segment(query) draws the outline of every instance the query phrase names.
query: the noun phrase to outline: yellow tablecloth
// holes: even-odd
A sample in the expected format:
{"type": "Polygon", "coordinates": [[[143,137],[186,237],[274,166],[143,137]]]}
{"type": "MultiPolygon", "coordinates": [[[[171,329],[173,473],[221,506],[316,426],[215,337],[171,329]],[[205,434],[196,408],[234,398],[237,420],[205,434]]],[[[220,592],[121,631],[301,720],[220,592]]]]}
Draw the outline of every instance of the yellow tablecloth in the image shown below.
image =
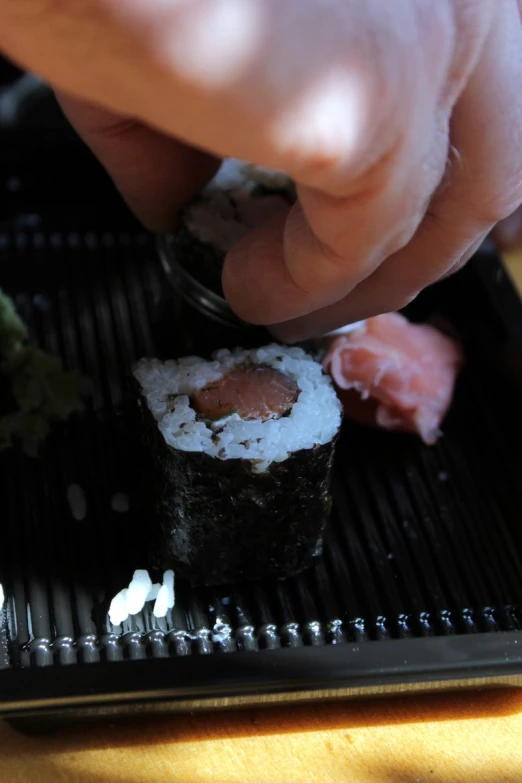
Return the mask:
{"type": "MultiPolygon", "coordinates": [[[[242,712],[148,719],[137,722],[90,724],[70,728],[50,737],[27,738],[0,721],[0,783],[202,783],[284,783],[314,781],[322,783],[522,783],[522,692],[510,690],[378,700],[337,704],[249,710],[242,712]]],[[[522,253],[506,258],[512,274],[522,291],[522,253]]]]}

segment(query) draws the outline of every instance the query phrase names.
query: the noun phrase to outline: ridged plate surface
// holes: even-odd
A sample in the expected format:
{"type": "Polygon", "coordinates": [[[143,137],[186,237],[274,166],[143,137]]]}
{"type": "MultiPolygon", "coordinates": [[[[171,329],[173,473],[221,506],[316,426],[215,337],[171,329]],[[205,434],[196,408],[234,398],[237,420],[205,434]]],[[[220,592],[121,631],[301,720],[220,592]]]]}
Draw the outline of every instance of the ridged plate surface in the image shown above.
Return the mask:
{"type": "Polygon", "coordinates": [[[175,609],[163,620],[156,620],[148,609],[115,629],[106,616],[110,598],[128,582],[134,568],[142,566],[149,521],[133,502],[136,480],[127,444],[127,423],[121,412],[125,374],[134,357],[155,354],[157,308],[161,285],[154,244],[146,234],[98,232],[63,233],[27,228],[0,234],[1,282],[16,302],[36,341],[48,350],[63,355],[67,367],[78,367],[91,379],[91,397],[85,415],[55,431],[38,461],[10,453],[1,459],[2,516],[1,578],[7,597],[1,648],[1,667],[39,667],[121,660],[232,653],[241,650],[373,642],[377,640],[522,629],[522,482],[520,390],[495,371],[480,342],[495,344],[494,319],[477,296],[462,297],[476,278],[472,268],[421,298],[413,315],[426,319],[441,313],[461,329],[469,357],[440,444],[427,449],[414,438],[369,431],[347,423],[339,448],[335,476],[335,509],[326,538],[325,556],[311,571],[287,582],[193,591],[178,583],[175,609]],[[67,488],[72,482],[84,487],[89,512],[83,522],[73,520],[67,499],[67,488]],[[131,509],[127,515],[111,511],[111,498],[116,491],[130,493],[131,509]]]}

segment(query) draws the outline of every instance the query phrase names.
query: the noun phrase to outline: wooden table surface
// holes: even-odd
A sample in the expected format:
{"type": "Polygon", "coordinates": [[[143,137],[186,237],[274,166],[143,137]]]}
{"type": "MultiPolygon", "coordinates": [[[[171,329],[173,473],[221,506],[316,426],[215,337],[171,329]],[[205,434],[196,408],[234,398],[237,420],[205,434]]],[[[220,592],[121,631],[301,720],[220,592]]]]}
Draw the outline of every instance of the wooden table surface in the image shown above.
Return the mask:
{"type": "MultiPolygon", "coordinates": [[[[181,783],[278,783],[282,781],[329,783],[522,783],[522,691],[507,690],[418,697],[409,697],[337,704],[261,709],[239,712],[73,726],[52,736],[30,738],[19,734],[6,723],[0,722],[0,783],[181,783]]],[[[522,290],[522,253],[506,258],[512,274],[522,290]]]]}
{"type": "Polygon", "coordinates": [[[518,251],[517,252],[513,252],[504,255],[504,260],[508,267],[514,280],[522,293],[522,251],[518,251]]]}

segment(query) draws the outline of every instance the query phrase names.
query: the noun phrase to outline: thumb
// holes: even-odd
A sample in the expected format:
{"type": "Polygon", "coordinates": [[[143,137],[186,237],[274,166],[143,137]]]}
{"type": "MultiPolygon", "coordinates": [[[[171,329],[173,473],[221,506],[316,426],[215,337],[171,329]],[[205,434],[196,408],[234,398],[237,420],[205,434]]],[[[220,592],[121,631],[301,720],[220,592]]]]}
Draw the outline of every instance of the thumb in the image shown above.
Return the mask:
{"type": "Polygon", "coordinates": [[[492,237],[500,249],[508,251],[522,248],[522,208],[518,208],[512,215],[498,223],[492,232],[492,237]]]}
{"type": "Polygon", "coordinates": [[[63,93],[57,93],[57,97],[64,112],[76,130],[107,170],[130,208],[147,228],[156,232],[170,229],[177,212],[192,198],[215,173],[220,162],[213,157],[148,127],[132,119],[119,116],[106,110],[84,102],[63,93]]]}

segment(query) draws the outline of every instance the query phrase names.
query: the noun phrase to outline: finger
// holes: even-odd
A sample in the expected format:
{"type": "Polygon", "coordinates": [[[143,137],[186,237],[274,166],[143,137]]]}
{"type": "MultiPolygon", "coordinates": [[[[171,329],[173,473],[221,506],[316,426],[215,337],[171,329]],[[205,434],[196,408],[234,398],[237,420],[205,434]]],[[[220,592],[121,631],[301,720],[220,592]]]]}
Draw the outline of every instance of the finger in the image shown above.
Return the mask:
{"type": "Polygon", "coordinates": [[[442,127],[434,135],[430,132],[436,120],[436,96],[432,97],[420,120],[410,122],[407,136],[391,141],[391,149],[359,177],[346,183],[344,195],[332,194],[302,185],[297,187],[298,201],[285,216],[248,234],[229,254],[224,267],[223,284],[226,296],[238,315],[252,322],[268,324],[308,313],[346,295],[377,268],[382,259],[407,243],[417,228],[431,194],[443,176],[447,152],[447,134],[442,127]]]}
{"type": "Polygon", "coordinates": [[[405,57],[403,48],[394,49],[393,38],[387,48],[388,63],[381,74],[372,62],[360,86],[363,91],[358,106],[372,106],[373,132],[368,134],[370,153],[360,137],[360,157],[364,164],[358,175],[342,165],[321,188],[301,185],[298,189],[299,202],[288,215],[285,224],[277,221],[246,236],[228,255],[223,278],[224,290],[233,308],[242,318],[258,323],[270,324],[304,315],[347,296],[375,272],[383,260],[407,244],[421,223],[429,200],[444,175],[448,151],[448,119],[451,106],[465,82],[488,28],[489,14],[478,15],[478,22],[465,28],[466,45],[458,45],[442,19],[437,18],[434,28],[427,24],[421,28],[422,53],[417,43],[405,57]],[[402,86],[391,104],[374,100],[385,82],[402,86]],[[374,128],[386,128],[385,141],[374,128]],[[338,180],[342,171],[345,181],[338,180]]]}
{"type": "Polygon", "coordinates": [[[492,233],[492,238],[501,250],[510,250],[522,247],[522,209],[519,208],[511,215],[496,225],[492,233]]]}
{"type": "Polygon", "coordinates": [[[327,308],[307,319],[303,318],[278,325],[274,331],[282,338],[292,341],[333,329],[343,324],[383,312],[399,309],[412,300],[420,290],[437,280],[469,256],[477,242],[490,231],[497,221],[511,214],[522,200],[522,162],[519,139],[522,114],[519,85],[522,79],[521,53],[522,49],[521,25],[516,4],[510,1],[500,7],[480,61],[454,112],[451,130],[452,144],[458,149],[460,162],[453,164],[449,185],[436,194],[422,224],[407,247],[392,256],[348,296],[331,308],[327,308]]]}
{"type": "Polygon", "coordinates": [[[219,163],[216,159],[130,119],[126,119],[63,94],[59,94],[58,98],[65,113],[77,131],[108,171],[129,206],[148,228],[155,231],[167,230],[172,227],[176,214],[201,188],[216,171],[219,163]]]}
{"type": "MultiPolygon", "coordinates": [[[[271,326],[270,330],[273,335],[284,342],[291,343],[324,335],[340,327],[363,320],[387,312],[392,312],[403,308],[415,298],[415,294],[394,303],[389,300],[387,293],[378,286],[378,296],[369,295],[367,285],[357,287],[348,298],[341,300],[335,304],[317,311],[303,318],[271,326]]],[[[464,266],[480,247],[488,232],[484,232],[467,249],[460,258],[441,275],[441,279],[454,274],[464,266]]]]}
{"type": "Polygon", "coordinates": [[[478,235],[479,236],[459,259],[442,274],[439,279],[441,280],[446,278],[452,276],[462,269],[481,247],[491,231],[487,230],[478,235]]]}

